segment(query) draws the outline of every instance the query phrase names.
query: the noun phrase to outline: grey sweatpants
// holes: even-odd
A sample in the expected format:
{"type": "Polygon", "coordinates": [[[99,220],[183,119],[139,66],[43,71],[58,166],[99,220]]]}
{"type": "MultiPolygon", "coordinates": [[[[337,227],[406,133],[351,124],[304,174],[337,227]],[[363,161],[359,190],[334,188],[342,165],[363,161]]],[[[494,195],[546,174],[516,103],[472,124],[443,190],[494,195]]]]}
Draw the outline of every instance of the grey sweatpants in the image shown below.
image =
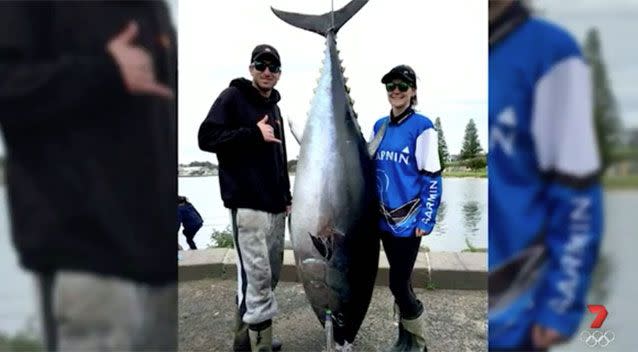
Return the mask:
{"type": "Polygon", "coordinates": [[[155,287],[121,279],[77,272],[62,271],[52,275],[40,275],[39,280],[47,351],[177,351],[177,290],[175,284],[155,287]]]}
{"type": "Polygon", "coordinates": [[[250,209],[240,208],[231,210],[231,221],[233,229],[233,234],[237,257],[238,308],[243,321],[248,324],[258,324],[271,319],[277,314],[278,309],[273,291],[278,282],[283,260],[285,221],[285,213],[274,214],[250,209]]]}

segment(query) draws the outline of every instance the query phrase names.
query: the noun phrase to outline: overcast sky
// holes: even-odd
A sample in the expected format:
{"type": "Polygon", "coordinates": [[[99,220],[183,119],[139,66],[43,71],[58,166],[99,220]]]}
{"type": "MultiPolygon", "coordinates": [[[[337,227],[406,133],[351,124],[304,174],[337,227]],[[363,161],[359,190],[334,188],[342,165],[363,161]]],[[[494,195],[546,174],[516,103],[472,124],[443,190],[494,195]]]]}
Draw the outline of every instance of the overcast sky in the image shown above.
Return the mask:
{"type": "MultiPolygon", "coordinates": [[[[418,110],[433,120],[440,115],[449,150],[453,155],[460,151],[465,126],[471,117],[476,121],[482,147],[487,147],[487,3],[474,0],[436,1],[430,0],[372,0],[340,30],[337,40],[360,125],[367,139],[375,120],[389,113],[390,107],[380,79],[392,67],[399,64],[411,64],[418,76],[418,110]]],[[[213,154],[202,152],[197,147],[197,131],[215,98],[236,77],[249,77],[250,53],[255,45],[265,43],[275,46],[281,55],[283,72],[277,88],[283,97],[279,104],[284,118],[292,120],[295,125],[304,126],[319,71],[325,43],[322,36],[295,28],[279,20],[270,10],[270,6],[287,11],[320,14],[330,11],[330,0],[237,0],[224,3],[223,10],[217,2],[179,1],[179,159],[182,163],[198,160],[216,161],[213,154]]],[[[297,158],[299,148],[287,130],[288,159],[297,158]]],[[[334,0],[334,7],[339,10],[348,0],[334,0]]]]}
{"type": "Polygon", "coordinates": [[[605,60],[613,92],[617,100],[619,111],[625,127],[638,128],[638,63],[638,48],[636,44],[638,33],[638,0],[572,0],[568,1],[546,0],[534,0],[534,6],[542,11],[543,16],[558,23],[571,32],[582,46],[588,30],[593,27],[597,27],[599,31],[603,56],[605,60]]]}
{"type": "MultiPolygon", "coordinates": [[[[372,0],[339,32],[338,43],[362,128],[367,137],[374,121],[388,112],[388,104],[379,79],[392,66],[402,63],[413,65],[419,77],[419,109],[431,118],[441,117],[450,152],[459,153],[464,127],[470,117],[476,120],[482,146],[486,148],[487,120],[487,30],[486,6],[475,0],[436,1],[432,0],[372,0]]],[[[179,39],[179,156],[180,162],[199,160],[215,160],[212,154],[200,152],[196,142],[197,129],[215,98],[234,77],[247,76],[250,51],[257,43],[271,43],[281,52],[284,71],[278,87],[283,96],[280,106],[285,117],[303,126],[318,73],[324,42],[318,35],[300,30],[281,22],[269,10],[270,5],[285,10],[319,14],[330,10],[330,0],[237,0],[223,3],[223,8],[217,2],[192,0],[184,1],[168,0],[177,23],[179,39]]],[[[638,33],[638,0],[632,0],[534,0],[535,6],[542,10],[542,15],[563,25],[582,43],[587,30],[594,25],[600,29],[603,54],[625,127],[638,127],[638,52],[632,41],[638,33]]],[[[289,136],[289,157],[296,157],[298,148],[289,136]]],[[[347,0],[335,0],[335,9],[347,4],[347,0]]],[[[5,153],[0,137],[0,156],[5,153]]]]}

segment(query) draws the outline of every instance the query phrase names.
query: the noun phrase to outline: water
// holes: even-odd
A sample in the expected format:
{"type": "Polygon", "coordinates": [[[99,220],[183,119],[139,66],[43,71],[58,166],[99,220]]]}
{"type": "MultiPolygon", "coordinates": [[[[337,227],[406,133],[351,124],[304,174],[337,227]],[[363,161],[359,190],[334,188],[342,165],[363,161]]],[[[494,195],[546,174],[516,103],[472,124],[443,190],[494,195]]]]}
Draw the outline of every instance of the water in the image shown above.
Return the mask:
{"type": "MultiPolygon", "coordinates": [[[[638,265],[638,257],[636,253],[638,246],[637,226],[638,190],[629,190],[625,191],[614,191],[605,193],[605,232],[600,253],[600,259],[592,283],[587,302],[591,304],[604,304],[609,314],[601,327],[600,332],[611,331],[615,334],[615,339],[605,348],[591,348],[585,345],[583,341],[579,340],[579,334],[567,345],[554,349],[558,352],[595,351],[635,351],[636,341],[633,335],[636,331],[636,318],[638,314],[638,305],[634,302],[638,294],[638,284],[636,272],[638,265]]],[[[594,314],[587,312],[578,332],[587,331],[594,318],[594,314]]]]}
{"type": "Polygon", "coordinates": [[[31,330],[38,327],[35,326],[38,318],[35,291],[34,292],[35,283],[30,275],[19,267],[15,251],[10,239],[10,228],[6,198],[6,187],[0,184],[0,279],[2,280],[0,286],[0,332],[12,335],[21,330],[31,330]]]}
{"type": "MultiPolygon", "coordinates": [[[[609,191],[605,193],[605,227],[606,231],[601,250],[601,256],[588,302],[594,304],[604,304],[610,313],[601,330],[612,330],[617,338],[603,351],[632,351],[635,344],[633,336],[638,307],[633,301],[638,295],[638,286],[635,269],[638,265],[636,250],[638,246],[636,211],[638,207],[638,190],[628,191],[609,191]]],[[[440,212],[439,226],[425,243],[433,249],[463,247],[465,237],[469,238],[473,245],[480,247],[485,246],[486,226],[486,194],[487,179],[444,179],[444,198],[446,205],[440,212]]],[[[13,334],[37,322],[37,307],[31,276],[19,268],[13,246],[10,241],[5,186],[0,185],[0,279],[0,332],[13,334]]],[[[179,178],[180,191],[195,203],[207,222],[196,238],[203,248],[209,243],[208,235],[213,228],[224,228],[230,216],[221,204],[217,179],[213,177],[199,178],[179,178]]],[[[577,337],[570,344],[554,349],[558,352],[567,352],[589,350],[594,352],[598,349],[586,347],[577,337]]],[[[588,313],[583,321],[582,330],[586,330],[594,317],[588,313]]],[[[186,244],[181,235],[180,242],[186,244]]]]}
{"type": "MultiPolygon", "coordinates": [[[[476,248],[487,248],[487,178],[444,178],[442,202],[438,213],[437,224],[433,232],[422,241],[422,245],[428,247],[433,251],[460,251],[469,247],[467,243],[476,248]]],[[[221,200],[218,177],[187,177],[179,178],[179,194],[185,196],[192,202],[204,219],[204,224],[194,239],[199,248],[206,248],[210,243],[210,235],[214,229],[223,230],[230,225],[230,215],[228,209],[224,208],[221,200]]],[[[183,248],[188,248],[184,235],[179,235],[179,242],[183,248]]],[[[291,184],[294,184],[294,176],[291,176],[291,184]]],[[[289,239],[288,230],[285,239],[289,239]]]]}

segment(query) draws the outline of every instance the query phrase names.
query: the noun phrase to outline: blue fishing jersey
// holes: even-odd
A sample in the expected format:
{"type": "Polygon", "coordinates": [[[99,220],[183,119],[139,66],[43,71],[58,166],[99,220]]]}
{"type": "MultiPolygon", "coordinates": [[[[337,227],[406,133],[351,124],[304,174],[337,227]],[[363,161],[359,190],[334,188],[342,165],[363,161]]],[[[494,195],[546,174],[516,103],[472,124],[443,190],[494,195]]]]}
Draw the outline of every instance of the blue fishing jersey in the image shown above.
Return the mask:
{"type": "Polygon", "coordinates": [[[497,43],[490,43],[489,56],[489,272],[503,267],[517,255],[534,244],[541,244],[547,251],[546,266],[536,283],[508,305],[489,311],[489,335],[490,349],[528,345],[531,327],[536,324],[551,328],[566,336],[574,335],[585,310],[585,299],[598,253],[602,228],[602,193],[598,178],[600,163],[593,118],[590,71],[576,41],[560,27],[543,20],[528,16],[497,43]]]}
{"type": "Polygon", "coordinates": [[[389,115],[380,119],[374,124],[373,137],[377,133],[383,124],[387,123],[385,133],[374,156],[376,166],[377,188],[382,216],[379,225],[381,231],[386,231],[397,237],[408,237],[414,235],[415,227],[431,233],[436,221],[436,216],[442,193],[441,168],[438,153],[438,136],[430,119],[411,110],[394,122],[389,115]]]}

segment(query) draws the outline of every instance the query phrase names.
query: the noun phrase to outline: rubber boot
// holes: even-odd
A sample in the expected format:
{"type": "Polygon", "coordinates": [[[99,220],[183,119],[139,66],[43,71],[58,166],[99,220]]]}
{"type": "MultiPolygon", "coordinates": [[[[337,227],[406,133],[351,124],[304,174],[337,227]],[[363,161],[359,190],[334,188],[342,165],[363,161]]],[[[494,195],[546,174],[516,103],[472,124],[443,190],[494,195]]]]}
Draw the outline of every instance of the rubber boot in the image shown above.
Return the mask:
{"type": "Polygon", "coordinates": [[[258,331],[249,329],[250,344],[252,352],[272,352],[272,325],[262,330],[258,331]]]}
{"type": "Polygon", "coordinates": [[[402,318],[401,323],[405,330],[407,336],[407,340],[409,340],[409,347],[402,351],[409,351],[420,352],[422,351],[427,352],[426,340],[425,333],[425,311],[418,316],[414,319],[409,320],[402,318]]]}
{"type": "Polygon", "coordinates": [[[398,337],[392,346],[386,349],[386,352],[395,352],[407,350],[409,342],[409,337],[402,324],[398,318],[400,318],[400,311],[398,306],[395,302],[394,307],[394,311],[393,315],[394,319],[399,320],[398,327],[398,337]]]}
{"type": "Polygon", "coordinates": [[[233,351],[238,352],[250,352],[251,348],[248,330],[249,330],[248,324],[244,323],[240,315],[238,310],[236,308],[235,313],[234,334],[233,351]]]}
{"type": "MultiPolygon", "coordinates": [[[[248,324],[245,323],[241,318],[238,311],[236,309],[235,313],[234,336],[233,351],[238,352],[250,352],[251,348],[248,330],[249,330],[248,324]]],[[[275,352],[281,351],[283,345],[281,341],[274,336],[272,339],[272,351],[275,352]]]]}
{"type": "Polygon", "coordinates": [[[346,341],[345,340],[343,345],[342,345],[338,343],[335,343],[335,352],[352,352],[353,350],[353,344],[350,343],[346,341]]]}
{"type": "Polygon", "coordinates": [[[278,339],[279,338],[273,336],[272,339],[272,351],[275,352],[281,351],[283,345],[282,341],[278,339]]]}

